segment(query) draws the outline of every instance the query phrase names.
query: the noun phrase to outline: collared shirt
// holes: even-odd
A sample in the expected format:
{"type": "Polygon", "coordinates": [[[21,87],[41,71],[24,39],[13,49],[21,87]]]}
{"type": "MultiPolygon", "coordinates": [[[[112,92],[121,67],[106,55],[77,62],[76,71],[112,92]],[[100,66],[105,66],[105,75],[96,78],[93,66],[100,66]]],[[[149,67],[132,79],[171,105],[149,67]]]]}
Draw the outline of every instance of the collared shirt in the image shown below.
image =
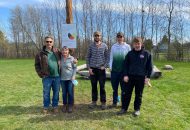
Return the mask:
{"type": "Polygon", "coordinates": [[[109,59],[108,47],[107,46],[105,43],[101,43],[101,44],[98,48],[95,43],[93,43],[89,45],[88,52],[86,58],[87,69],[88,68],[92,67],[93,68],[97,68],[106,67],[104,68],[108,67],[109,59]]]}
{"type": "Polygon", "coordinates": [[[55,55],[52,51],[46,50],[48,53],[48,67],[50,74],[50,76],[54,77],[59,76],[59,72],[57,60],[55,55]]]}

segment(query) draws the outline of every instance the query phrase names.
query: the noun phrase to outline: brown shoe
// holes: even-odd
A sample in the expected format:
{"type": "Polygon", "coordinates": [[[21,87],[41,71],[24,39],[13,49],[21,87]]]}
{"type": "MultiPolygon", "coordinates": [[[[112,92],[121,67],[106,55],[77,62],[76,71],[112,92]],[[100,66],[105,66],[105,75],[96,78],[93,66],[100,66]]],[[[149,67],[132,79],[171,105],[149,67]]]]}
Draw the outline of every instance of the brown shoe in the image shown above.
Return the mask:
{"type": "Polygon", "coordinates": [[[48,109],[43,109],[43,114],[48,114],[48,109]]]}
{"type": "Polygon", "coordinates": [[[62,109],[62,113],[63,111],[65,113],[67,110],[67,105],[63,105],[62,109]]]}
{"type": "Polygon", "coordinates": [[[101,103],[101,109],[104,110],[107,108],[106,103],[101,103]]]}
{"type": "Polygon", "coordinates": [[[68,109],[68,113],[72,113],[73,110],[73,106],[71,105],[69,105],[68,109]]]}
{"type": "Polygon", "coordinates": [[[56,107],[54,108],[53,109],[53,113],[56,114],[58,113],[58,108],[56,107]]]}
{"type": "Polygon", "coordinates": [[[96,101],[92,101],[92,102],[93,103],[89,104],[89,108],[92,109],[96,107],[97,105],[96,101]]]}

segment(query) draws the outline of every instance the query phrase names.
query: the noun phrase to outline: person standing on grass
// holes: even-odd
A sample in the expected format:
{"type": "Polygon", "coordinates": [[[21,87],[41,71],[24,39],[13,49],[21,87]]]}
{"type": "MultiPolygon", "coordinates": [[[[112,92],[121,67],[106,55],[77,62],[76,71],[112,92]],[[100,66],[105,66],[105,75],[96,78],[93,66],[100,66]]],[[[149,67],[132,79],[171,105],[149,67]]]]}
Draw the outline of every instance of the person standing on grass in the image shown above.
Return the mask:
{"type": "Polygon", "coordinates": [[[118,94],[118,89],[119,83],[122,89],[123,87],[123,63],[126,55],[131,49],[131,47],[127,44],[124,42],[124,34],[122,32],[118,32],[117,35],[117,43],[116,43],[111,47],[110,60],[109,67],[110,65],[111,75],[111,81],[113,92],[113,102],[112,107],[116,107],[117,106],[118,94]]]}
{"type": "Polygon", "coordinates": [[[142,48],[142,39],[138,37],[137,37],[133,39],[132,46],[133,46],[133,50],[130,51],[125,58],[124,65],[124,77],[123,79],[125,83],[126,83],[122,92],[122,107],[121,111],[118,112],[118,114],[123,114],[127,112],[130,102],[133,90],[134,86],[135,88],[135,96],[134,107],[134,111],[133,115],[135,116],[139,116],[140,114],[140,109],[142,101],[142,96],[145,83],[146,85],[149,81],[153,66],[152,65],[152,61],[151,54],[147,51],[142,48]]]}
{"type": "Polygon", "coordinates": [[[55,114],[58,113],[58,104],[59,98],[60,80],[60,75],[59,77],[60,71],[60,53],[57,49],[53,47],[54,43],[54,39],[53,36],[46,36],[45,39],[45,45],[44,45],[42,50],[36,55],[35,60],[35,69],[40,78],[42,78],[43,90],[43,110],[44,114],[47,114],[50,103],[50,94],[51,88],[53,92],[52,103],[53,111],[55,114]]]}
{"type": "Polygon", "coordinates": [[[61,64],[61,82],[62,90],[63,106],[62,111],[64,112],[68,111],[70,113],[72,112],[73,108],[74,95],[73,90],[73,86],[74,88],[72,81],[75,80],[76,69],[76,65],[74,57],[69,54],[69,47],[68,49],[65,45],[62,49],[61,64]]]}
{"type": "Polygon", "coordinates": [[[95,31],[97,32],[94,32],[94,43],[90,44],[88,50],[87,56],[86,57],[86,61],[87,67],[89,71],[91,83],[92,89],[92,102],[89,107],[92,108],[96,107],[98,98],[97,84],[99,81],[100,87],[100,96],[101,106],[102,110],[106,109],[106,93],[105,88],[106,72],[105,70],[108,65],[109,60],[109,56],[108,49],[107,45],[101,41],[101,34],[99,31],[95,31]]]}

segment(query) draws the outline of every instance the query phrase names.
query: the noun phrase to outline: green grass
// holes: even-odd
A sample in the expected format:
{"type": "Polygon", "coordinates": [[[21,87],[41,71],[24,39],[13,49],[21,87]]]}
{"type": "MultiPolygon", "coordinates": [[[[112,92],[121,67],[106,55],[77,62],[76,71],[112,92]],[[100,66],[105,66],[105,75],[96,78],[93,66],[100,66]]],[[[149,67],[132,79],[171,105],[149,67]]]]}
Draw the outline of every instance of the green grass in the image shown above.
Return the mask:
{"type": "MultiPolygon", "coordinates": [[[[189,81],[190,73],[189,63],[169,62],[155,62],[158,68],[162,68],[163,65],[168,64],[173,65],[174,69],[173,71],[168,71],[162,70],[163,75],[160,79],[151,81],[153,88],[148,88],[146,87],[144,91],[142,108],[140,117],[136,118],[132,116],[134,95],[130,104],[129,113],[123,116],[117,116],[116,113],[121,108],[110,109],[103,111],[98,108],[93,110],[88,110],[88,104],[91,100],[91,90],[90,81],[83,79],[78,76],[77,77],[79,84],[75,89],[75,111],[71,114],[63,113],[60,111],[59,115],[56,116],[52,114],[48,115],[43,115],[41,111],[42,109],[42,84],[41,80],[37,75],[34,69],[34,60],[0,60],[0,129],[10,130],[11,129],[36,129],[40,130],[49,129],[55,129],[59,130],[62,129],[91,130],[101,130],[110,129],[114,130],[123,129],[136,129],[140,130],[145,129],[149,129],[153,130],[158,129],[175,129],[177,130],[190,128],[190,79],[189,81]]],[[[112,98],[112,89],[109,80],[106,84],[107,100],[107,105],[111,104],[112,98]]],[[[60,107],[62,101],[60,91],[60,107]]],[[[85,63],[84,61],[80,61],[79,64],[85,63]]]]}

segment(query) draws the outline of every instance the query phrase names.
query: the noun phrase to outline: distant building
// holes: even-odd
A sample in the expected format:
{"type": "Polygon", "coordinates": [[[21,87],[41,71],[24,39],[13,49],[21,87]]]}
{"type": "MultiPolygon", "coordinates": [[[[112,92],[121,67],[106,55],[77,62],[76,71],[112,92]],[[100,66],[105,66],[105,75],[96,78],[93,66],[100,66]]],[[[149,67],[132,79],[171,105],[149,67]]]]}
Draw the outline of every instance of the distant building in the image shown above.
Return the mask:
{"type": "Polygon", "coordinates": [[[158,46],[158,48],[157,48],[159,52],[167,52],[168,51],[168,47],[167,43],[159,43],[158,46]]]}

